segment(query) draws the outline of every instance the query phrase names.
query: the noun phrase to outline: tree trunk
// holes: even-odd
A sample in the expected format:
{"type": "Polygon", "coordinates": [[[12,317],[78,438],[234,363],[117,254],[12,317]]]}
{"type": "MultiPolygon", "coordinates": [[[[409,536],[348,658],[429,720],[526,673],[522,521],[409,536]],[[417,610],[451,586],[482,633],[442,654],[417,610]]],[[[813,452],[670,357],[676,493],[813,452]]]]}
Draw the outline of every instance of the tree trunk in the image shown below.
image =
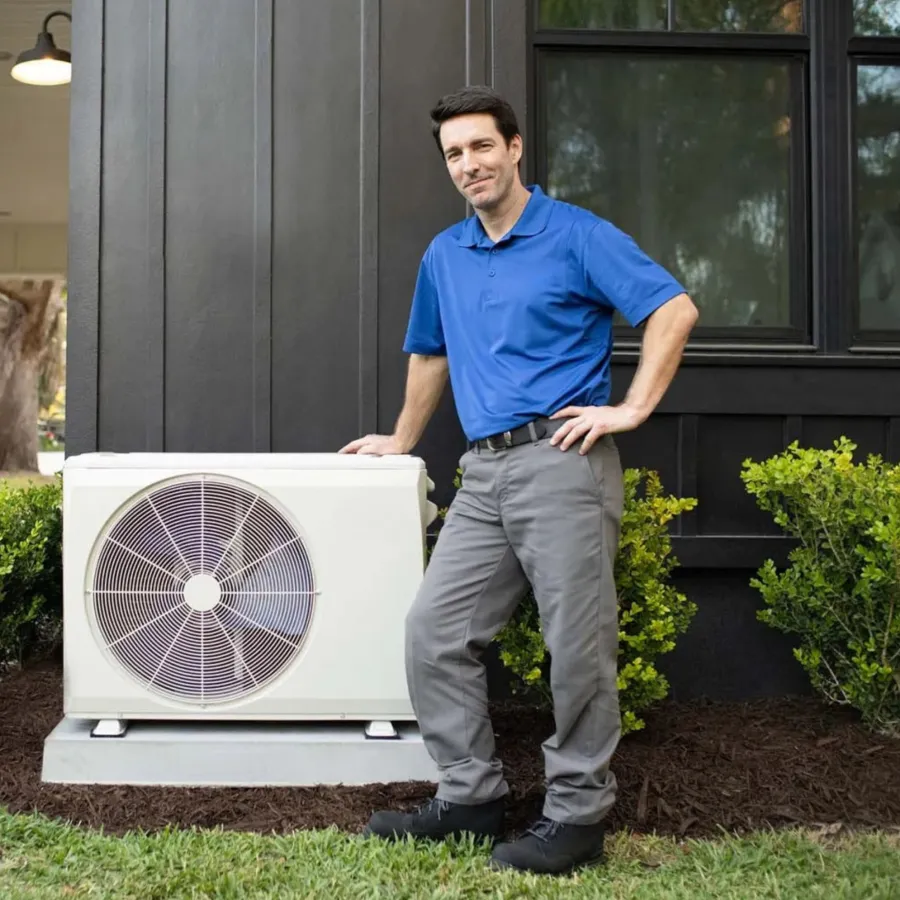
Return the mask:
{"type": "Polygon", "coordinates": [[[49,342],[62,308],[60,285],[52,280],[37,282],[28,280],[0,282],[0,471],[38,471],[38,443],[37,428],[39,412],[39,377],[49,342]]]}

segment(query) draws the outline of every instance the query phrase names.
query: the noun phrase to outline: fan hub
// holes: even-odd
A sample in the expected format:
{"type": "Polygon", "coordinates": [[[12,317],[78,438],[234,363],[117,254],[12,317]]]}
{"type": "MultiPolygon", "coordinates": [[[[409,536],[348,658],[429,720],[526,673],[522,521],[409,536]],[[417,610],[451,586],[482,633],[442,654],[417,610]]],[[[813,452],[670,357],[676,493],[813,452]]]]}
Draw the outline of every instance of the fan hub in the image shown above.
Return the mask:
{"type": "Polygon", "coordinates": [[[184,593],[186,603],[195,611],[208,611],[212,609],[218,604],[222,593],[220,584],[213,576],[205,574],[199,574],[191,577],[185,584],[184,593]]]}

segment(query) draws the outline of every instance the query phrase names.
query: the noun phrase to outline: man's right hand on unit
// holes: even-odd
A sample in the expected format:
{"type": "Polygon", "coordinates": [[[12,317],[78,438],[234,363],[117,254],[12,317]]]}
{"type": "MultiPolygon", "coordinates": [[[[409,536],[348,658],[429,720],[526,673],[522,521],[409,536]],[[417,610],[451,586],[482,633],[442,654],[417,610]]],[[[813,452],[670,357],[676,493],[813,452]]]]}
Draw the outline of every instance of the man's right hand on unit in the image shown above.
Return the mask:
{"type": "Polygon", "coordinates": [[[337,451],[342,454],[353,454],[382,456],[387,455],[404,454],[408,452],[394,435],[383,435],[371,434],[354,440],[337,451]]]}

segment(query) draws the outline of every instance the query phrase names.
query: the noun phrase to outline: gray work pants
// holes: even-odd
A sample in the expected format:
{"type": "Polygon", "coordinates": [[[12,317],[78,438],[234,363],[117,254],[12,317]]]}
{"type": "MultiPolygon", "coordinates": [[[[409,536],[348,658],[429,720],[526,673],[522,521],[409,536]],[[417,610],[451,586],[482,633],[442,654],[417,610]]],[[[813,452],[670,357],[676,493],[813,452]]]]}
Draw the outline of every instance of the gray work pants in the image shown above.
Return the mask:
{"type": "Polygon", "coordinates": [[[457,803],[475,804],[499,798],[508,792],[489,719],[483,651],[512,615],[531,583],[538,606],[544,639],[550,654],[555,733],[543,743],[547,784],[544,814],[558,821],[588,825],[604,818],[614,803],[617,783],[609,765],[620,736],[620,716],[616,684],[618,623],[614,568],[623,504],[623,477],[618,452],[611,436],[601,438],[586,455],[579,455],[580,440],[564,452],[549,443],[550,434],[562,422],[556,421],[545,438],[504,450],[471,449],[461,458],[462,482],[442,527],[420,589],[406,620],[406,665],[410,695],[426,747],[439,768],[438,797],[457,803]]]}

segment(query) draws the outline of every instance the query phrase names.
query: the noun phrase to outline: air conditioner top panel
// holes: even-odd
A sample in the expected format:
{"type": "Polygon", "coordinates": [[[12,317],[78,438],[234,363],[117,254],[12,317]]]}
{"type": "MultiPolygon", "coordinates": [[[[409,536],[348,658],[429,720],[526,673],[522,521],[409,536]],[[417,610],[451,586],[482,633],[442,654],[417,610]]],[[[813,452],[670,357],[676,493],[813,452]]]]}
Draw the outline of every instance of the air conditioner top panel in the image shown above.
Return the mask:
{"type": "Polygon", "coordinates": [[[67,457],[64,469],[160,469],[196,471],[206,469],[287,469],[291,470],[406,469],[425,469],[424,460],[408,455],[392,455],[380,457],[368,455],[325,453],[205,453],[134,452],[130,453],[92,452],[67,457]]]}

